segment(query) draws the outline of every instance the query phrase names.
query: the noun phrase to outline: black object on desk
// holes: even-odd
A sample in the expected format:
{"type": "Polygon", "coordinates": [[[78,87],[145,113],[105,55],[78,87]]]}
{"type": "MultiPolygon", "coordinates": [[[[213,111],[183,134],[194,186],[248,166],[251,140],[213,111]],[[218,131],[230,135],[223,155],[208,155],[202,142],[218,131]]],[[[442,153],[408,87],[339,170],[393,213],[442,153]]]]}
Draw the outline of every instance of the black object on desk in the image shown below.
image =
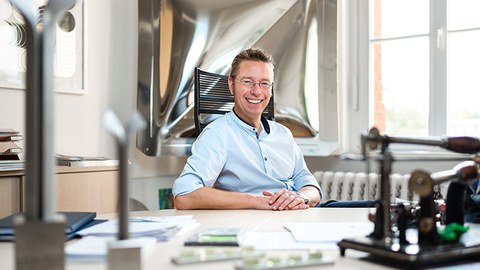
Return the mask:
{"type": "MultiPolygon", "coordinates": [[[[65,233],[68,239],[73,238],[76,232],[92,223],[95,223],[96,212],[59,212],[57,213],[65,215],[66,219],[65,233]]],[[[14,241],[14,229],[13,225],[14,219],[17,216],[23,215],[23,213],[17,213],[0,219],[0,241],[14,241]]]]}

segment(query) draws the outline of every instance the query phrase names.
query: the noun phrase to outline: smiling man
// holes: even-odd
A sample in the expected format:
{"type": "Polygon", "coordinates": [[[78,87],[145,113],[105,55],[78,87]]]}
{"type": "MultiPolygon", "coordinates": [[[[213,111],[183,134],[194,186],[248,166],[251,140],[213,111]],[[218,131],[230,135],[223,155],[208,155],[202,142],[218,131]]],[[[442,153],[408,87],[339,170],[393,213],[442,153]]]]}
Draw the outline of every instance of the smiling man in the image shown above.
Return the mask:
{"type": "Polygon", "coordinates": [[[229,80],[229,87],[235,101],[233,110],[210,124],[205,128],[192,146],[192,153],[179,178],[175,180],[173,189],[175,208],[180,209],[254,209],[289,210],[306,209],[319,203],[321,196],[320,187],[306,166],[302,153],[289,130],[279,123],[268,120],[261,115],[270,100],[274,76],[274,61],[270,54],[259,48],[252,48],[240,52],[233,60],[229,80]]]}

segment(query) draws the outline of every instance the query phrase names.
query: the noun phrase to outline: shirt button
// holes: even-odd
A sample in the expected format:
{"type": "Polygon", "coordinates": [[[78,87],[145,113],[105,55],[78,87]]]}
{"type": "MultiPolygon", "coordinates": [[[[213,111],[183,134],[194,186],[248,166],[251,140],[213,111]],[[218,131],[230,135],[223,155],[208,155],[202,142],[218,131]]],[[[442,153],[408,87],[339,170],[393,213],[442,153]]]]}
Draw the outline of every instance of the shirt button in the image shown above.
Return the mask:
{"type": "Polygon", "coordinates": [[[266,157],[264,159],[266,162],[268,158],[266,157]]]}

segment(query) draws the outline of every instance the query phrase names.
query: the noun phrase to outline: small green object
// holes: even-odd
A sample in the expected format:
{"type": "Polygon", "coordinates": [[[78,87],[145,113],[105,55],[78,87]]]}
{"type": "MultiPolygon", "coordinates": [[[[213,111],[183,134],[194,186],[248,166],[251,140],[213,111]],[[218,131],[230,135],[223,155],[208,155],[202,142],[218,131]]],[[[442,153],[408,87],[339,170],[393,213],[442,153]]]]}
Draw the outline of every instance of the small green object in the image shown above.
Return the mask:
{"type": "Polygon", "coordinates": [[[278,257],[270,257],[266,259],[266,262],[267,266],[274,267],[272,266],[278,265],[281,261],[282,260],[278,257]]]}
{"type": "Polygon", "coordinates": [[[446,225],[444,229],[438,231],[440,238],[448,242],[453,242],[458,241],[461,235],[469,230],[469,227],[456,223],[453,223],[446,225]]]}
{"type": "Polygon", "coordinates": [[[252,267],[258,265],[260,261],[259,258],[255,257],[246,257],[248,258],[244,258],[243,261],[244,265],[248,267],[252,267]]]}
{"type": "Polygon", "coordinates": [[[296,254],[294,255],[290,255],[287,260],[287,262],[289,265],[293,265],[296,264],[302,260],[302,256],[300,255],[296,255],[296,254]]]}
{"type": "Polygon", "coordinates": [[[237,228],[210,228],[193,235],[186,240],[184,244],[187,246],[239,246],[239,242],[240,242],[243,235],[243,229],[237,228]]]}
{"type": "Polygon", "coordinates": [[[199,242],[203,242],[220,243],[231,242],[235,242],[237,241],[237,237],[236,236],[222,235],[202,235],[200,236],[199,237],[199,242]]]}
{"type": "Polygon", "coordinates": [[[191,257],[195,256],[195,252],[191,249],[183,249],[182,251],[181,249],[180,256],[181,257],[183,258],[188,257],[186,258],[191,257]]]}
{"type": "Polygon", "coordinates": [[[310,251],[308,255],[309,259],[321,259],[323,256],[322,252],[320,251],[310,251]]]}

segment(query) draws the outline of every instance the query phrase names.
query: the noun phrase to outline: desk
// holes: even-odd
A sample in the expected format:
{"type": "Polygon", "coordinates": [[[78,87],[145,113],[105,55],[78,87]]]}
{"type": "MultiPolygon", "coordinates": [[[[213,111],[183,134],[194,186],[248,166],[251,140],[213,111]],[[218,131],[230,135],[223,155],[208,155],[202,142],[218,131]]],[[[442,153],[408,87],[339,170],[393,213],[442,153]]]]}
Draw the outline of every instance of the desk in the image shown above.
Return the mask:
{"type": "MultiPolygon", "coordinates": [[[[191,270],[215,270],[234,269],[234,261],[217,262],[177,266],[170,262],[171,257],[177,255],[183,246],[183,241],[190,235],[203,229],[215,227],[241,227],[252,231],[263,232],[284,231],[283,225],[287,222],[327,222],[350,221],[367,221],[368,209],[356,208],[349,209],[345,208],[312,208],[307,210],[287,211],[237,210],[163,210],[140,212],[133,212],[132,216],[143,216],[147,215],[156,216],[192,215],[201,225],[185,235],[177,236],[167,242],[160,242],[155,246],[153,251],[147,258],[143,269],[164,270],[168,269],[191,270]]],[[[366,269],[370,270],[383,269],[394,269],[386,266],[359,259],[367,254],[348,249],[345,257],[340,257],[339,250],[325,251],[325,255],[335,259],[335,263],[331,265],[312,267],[301,269],[336,269],[341,270],[366,269]]],[[[10,243],[0,243],[0,249],[1,269],[7,270],[14,269],[14,245],[10,243]]],[[[67,261],[66,270],[107,270],[106,262],[100,263],[87,263],[67,261]]],[[[285,255],[294,253],[296,251],[269,251],[266,255],[285,255]]],[[[101,215],[102,218],[111,218],[115,215],[101,215]]]]}

